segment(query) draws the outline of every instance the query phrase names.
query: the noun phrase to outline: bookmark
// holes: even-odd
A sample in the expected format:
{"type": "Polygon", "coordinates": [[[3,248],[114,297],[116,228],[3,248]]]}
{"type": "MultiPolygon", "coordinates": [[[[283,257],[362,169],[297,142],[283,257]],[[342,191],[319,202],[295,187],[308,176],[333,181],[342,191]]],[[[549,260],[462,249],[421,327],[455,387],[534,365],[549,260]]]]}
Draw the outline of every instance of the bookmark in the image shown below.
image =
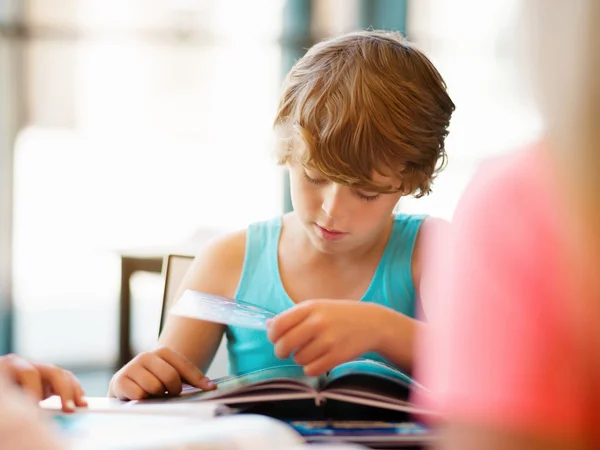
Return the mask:
{"type": "Polygon", "coordinates": [[[260,330],[267,330],[266,321],[271,318],[276,317],[273,313],[249,304],[237,301],[226,297],[203,293],[191,290],[186,290],[181,297],[171,309],[170,313],[175,315],[235,326],[260,330]]]}

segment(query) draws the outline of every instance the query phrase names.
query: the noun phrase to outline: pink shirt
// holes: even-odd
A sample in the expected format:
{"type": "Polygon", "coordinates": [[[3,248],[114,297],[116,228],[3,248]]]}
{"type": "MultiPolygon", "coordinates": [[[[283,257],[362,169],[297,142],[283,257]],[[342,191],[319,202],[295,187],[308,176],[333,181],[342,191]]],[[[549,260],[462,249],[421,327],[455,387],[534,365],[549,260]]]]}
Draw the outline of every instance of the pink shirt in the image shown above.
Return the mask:
{"type": "Polygon", "coordinates": [[[430,315],[430,332],[422,338],[420,353],[423,357],[417,370],[417,376],[423,384],[433,389],[431,397],[417,399],[455,421],[503,427],[518,431],[537,432],[564,437],[591,436],[594,432],[594,410],[600,410],[599,373],[591,373],[582,356],[579,332],[574,324],[565,274],[562,241],[568,228],[560,222],[563,218],[541,152],[530,150],[489,162],[470,185],[455,214],[442,273],[438,281],[438,302],[430,315]]]}

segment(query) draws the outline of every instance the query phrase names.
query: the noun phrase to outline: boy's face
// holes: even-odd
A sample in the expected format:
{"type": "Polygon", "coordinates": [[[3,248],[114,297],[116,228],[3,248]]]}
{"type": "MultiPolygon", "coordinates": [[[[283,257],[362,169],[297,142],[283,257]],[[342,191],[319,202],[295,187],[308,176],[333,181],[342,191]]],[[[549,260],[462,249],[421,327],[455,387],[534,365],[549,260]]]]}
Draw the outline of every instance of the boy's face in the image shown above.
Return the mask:
{"type": "MultiPolygon", "coordinates": [[[[389,219],[402,193],[382,194],[360,190],[329,181],[316,170],[307,169],[298,163],[289,163],[291,196],[294,209],[316,248],[325,253],[333,254],[347,252],[375,242],[389,223],[389,219]]],[[[390,185],[399,185],[397,180],[375,173],[373,177],[374,182],[390,185]]]]}

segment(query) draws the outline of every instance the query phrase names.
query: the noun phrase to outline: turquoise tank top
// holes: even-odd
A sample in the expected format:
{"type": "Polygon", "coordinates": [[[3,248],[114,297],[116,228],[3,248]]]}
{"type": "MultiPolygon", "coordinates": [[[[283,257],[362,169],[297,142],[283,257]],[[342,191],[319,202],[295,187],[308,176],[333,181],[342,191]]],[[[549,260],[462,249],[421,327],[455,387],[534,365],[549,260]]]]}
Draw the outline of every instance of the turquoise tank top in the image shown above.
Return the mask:
{"type": "MultiPolygon", "coordinates": [[[[240,281],[234,299],[254,305],[277,314],[296,305],[286,293],[281,280],[278,264],[278,246],[282,225],[282,216],[270,220],[253,224],[247,229],[245,257],[240,281]]],[[[360,301],[380,304],[411,317],[415,316],[416,296],[412,278],[411,262],[415,242],[421,224],[426,216],[418,215],[397,214],[395,218],[393,228],[375,273],[367,290],[360,301]]],[[[268,340],[266,331],[230,326],[226,329],[230,374],[236,374],[278,365],[296,365],[293,359],[281,360],[275,356],[273,344],[268,340]]],[[[376,354],[368,354],[363,357],[388,362],[376,354]]]]}

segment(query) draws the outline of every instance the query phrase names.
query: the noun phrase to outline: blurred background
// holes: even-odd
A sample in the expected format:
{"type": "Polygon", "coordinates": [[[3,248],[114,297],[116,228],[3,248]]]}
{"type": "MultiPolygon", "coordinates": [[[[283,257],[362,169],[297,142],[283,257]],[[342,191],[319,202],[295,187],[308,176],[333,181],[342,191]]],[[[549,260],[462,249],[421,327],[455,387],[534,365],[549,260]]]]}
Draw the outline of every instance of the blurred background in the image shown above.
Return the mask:
{"type": "Polygon", "coordinates": [[[89,395],[104,395],[113,370],[137,352],[152,348],[156,340],[162,299],[161,256],[168,252],[193,252],[211,236],[290,210],[285,172],[274,164],[272,125],[283,76],[308,47],[324,38],[366,27],[401,31],[430,57],[444,77],[457,108],[447,142],[449,167],[436,181],[433,194],[420,200],[402,199],[401,211],[425,213],[450,219],[458,199],[478,164],[484,159],[533,141],[541,129],[520,62],[518,0],[254,0],[0,0],[0,353],[18,352],[27,357],[54,362],[77,371],[89,395]]]}

